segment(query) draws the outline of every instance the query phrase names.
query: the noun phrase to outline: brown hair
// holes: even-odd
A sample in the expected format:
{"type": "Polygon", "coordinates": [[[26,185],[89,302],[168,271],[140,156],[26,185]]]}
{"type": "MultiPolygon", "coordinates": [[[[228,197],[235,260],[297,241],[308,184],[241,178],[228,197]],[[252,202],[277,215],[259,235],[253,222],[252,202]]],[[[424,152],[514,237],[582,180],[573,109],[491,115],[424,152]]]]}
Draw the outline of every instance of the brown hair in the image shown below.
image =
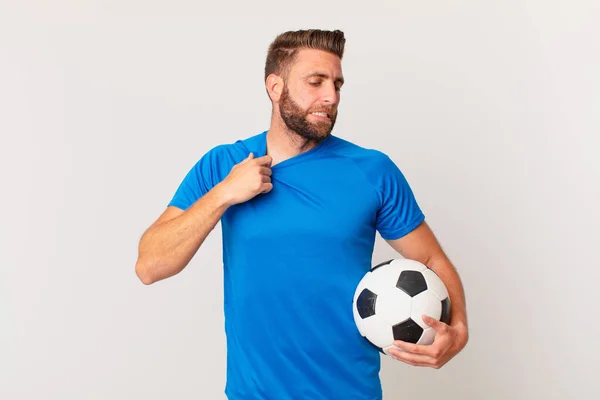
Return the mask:
{"type": "Polygon", "coordinates": [[[343,58],[345,42],[346,40],[342,31],[338,30],[331,31],[316,29],[289,31],[279,34],[269,46],[264,73],[264,80],[272,73],[280,75],[286,80],[289,73],[290,68],[295,60],[297,54],[297,50],[301,48],[306,48],[322,50],[335,54],[341,59],[343,58]]]}

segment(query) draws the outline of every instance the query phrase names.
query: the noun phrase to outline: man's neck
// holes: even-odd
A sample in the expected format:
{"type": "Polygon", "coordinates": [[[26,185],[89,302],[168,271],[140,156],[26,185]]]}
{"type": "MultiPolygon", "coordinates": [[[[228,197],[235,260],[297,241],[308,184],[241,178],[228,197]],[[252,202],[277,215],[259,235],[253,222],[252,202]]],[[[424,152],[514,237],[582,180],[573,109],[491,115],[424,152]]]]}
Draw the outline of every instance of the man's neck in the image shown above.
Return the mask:
{"type": "Polygon", "coordinates": [[[270,128],[267,133],[266,138],[267,153],[272,159],[272,166],[276,164],[298,155],[311,149],[318,145],[318,143],[313,141],[309,141],[289,129],[283,123],[283,125],[272,123],[270,128]]]}

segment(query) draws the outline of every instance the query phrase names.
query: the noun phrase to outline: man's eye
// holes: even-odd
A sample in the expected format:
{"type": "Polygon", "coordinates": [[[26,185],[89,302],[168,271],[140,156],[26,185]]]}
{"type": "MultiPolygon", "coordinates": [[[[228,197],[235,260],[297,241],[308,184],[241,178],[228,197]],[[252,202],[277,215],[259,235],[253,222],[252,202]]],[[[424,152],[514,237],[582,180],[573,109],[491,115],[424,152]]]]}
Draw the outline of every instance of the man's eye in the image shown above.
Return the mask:
{"type": "MultiPolygon", "coordinates": [[[[309,82],[310,85],[315,86],[319,86],[323,83],[320,81],[316,82],[309,82]]],[[[341,85],[339,86],[335,86],[336,91],[341,91],[341,85]]]]}

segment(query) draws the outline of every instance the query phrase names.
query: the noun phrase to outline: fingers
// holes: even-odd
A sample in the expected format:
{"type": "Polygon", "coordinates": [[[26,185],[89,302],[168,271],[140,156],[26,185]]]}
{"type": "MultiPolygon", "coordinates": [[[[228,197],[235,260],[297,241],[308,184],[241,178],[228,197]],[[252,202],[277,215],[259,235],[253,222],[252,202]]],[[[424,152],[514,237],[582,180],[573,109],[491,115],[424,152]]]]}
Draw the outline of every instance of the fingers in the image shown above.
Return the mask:
{"type": "Polygon", "coordinates": [[[448,359],[448,352],[451,350],[453,333],[448,325],[442,322],[424,316],[423,320],[437,332],[433,344],[421,345],[399,340],[394,341],[393,344],[396,348],[392,348],[387,351],[394,359],[405,362],[411,365],[431,367],[437,369],[446,363],[448,359]]]}
{"type": "Polygon", "coordinates": [[[263,175],[271,176],[272,174],[272,172],[270,168],[266,167],[261,167],[260,172],[263,175]]]}
{"type": "Polygon", "coordinates": [[[272,172],[270,168],[262,166],[260,170],[261,174],[262,183],[261,188],[261,193],[267,193],[271,191],[273,187],[273,185],[271,182],[271,178],[272,172]]]}
{"type": "Polygon", "coordinates": [[[256,161],[258,164],[258,165],[270,167],[272,162],[272,158],[270,156],[266,155],[255,159],[255,163],[256,161]]]}
{"type": "Polygon", "coordinates": [[[397,340],[393,342],[394,346],[406,351],[418,354],[428,354],[428,351],[431,346],[420,345],[413,343],[403,341],[399,340],[397,340]]]}
{"type": "Polygon", "coordinates": [[[271,191],[273,187],[273,184],[269,182],[265,183],[263,183],[261,187],[261,193],[267,193],[271,191]]]}
{"type": "Polygon", "coordinates": [[[394,351],[394,354],[398,354],[403,355],[405,359],[409,359],[420,362],[425,362],[430,361],[436,358],[439,354],[439,350],[437,346],[431,345],[419,345],[407,342],[399,341],[394,341],[394,345],[399,349],[389,349],[394,351]]]}
{"type": "Polygon", "coordinates": [[[401,350],[405,351],[402,353],[409,353],[430,358],[435,358],[440,355],[440,351],[437,345],[419,345],[407,342],[399,341],[394,341],[393,345],[397,347],[401,350]]]}
{"type": "Polygon", "coordinates": [[[251,151],[248,156],[237,165],[242,165],[254,160],[255,163],[260,166],[265,166],[266,168],[270,168],[272,163],[272,159],[270,156],[266,155],[261,157],[255,158],[253,153],[251,151]]]}
{"type": "Polygon", "coordinates": [[[427,367],[431,367],[435,365],[435,359],[429,356],[411,353],[409,352],[396,349],[388,349],[390,356],[396,360],[404,362],[410,365],[416,366],[427,367]]]}
{"type": "MultiPolygon", "coordinates": [[[[261,184],[259,188],[259,193],[267,193],[271,191],[273,187],[271,180],[272,172],[270,168],[272,162],[272,158],[267,155],[261,157],[255,158],[253,153],[251,151],[247,158],[241,161],[238,165],[247,164],[251,162],[253,164],[243,169],[247,171],[252,170],[254,171],[254,166],[258,166],[258,171],[260,176],[261,184]]],[[[255,172],[251,172],[252,176],[255,172]]]]}
{"type": "Polygon", "coordinates": [[[429,351],[431,346],[424,346],[411,343],[402,341],[394,341],[394,345],[402,352],[410,353],[420,355],[424,355],[430,357],[433,355],[429,351]]]}

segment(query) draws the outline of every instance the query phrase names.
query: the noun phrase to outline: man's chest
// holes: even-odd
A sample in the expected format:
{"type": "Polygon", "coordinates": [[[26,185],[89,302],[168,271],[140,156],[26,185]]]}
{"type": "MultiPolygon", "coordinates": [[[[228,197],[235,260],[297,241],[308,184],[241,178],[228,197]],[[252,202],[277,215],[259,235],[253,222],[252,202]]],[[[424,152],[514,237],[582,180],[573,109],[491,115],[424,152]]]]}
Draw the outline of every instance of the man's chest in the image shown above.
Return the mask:
{"type": "Polygon", "coordinates": [[[298,240],[307,245],[314,244],[329,244],[350,243],[371,236],[374,230],[379,200],[376,192],[361,179],[348,175],[338,176],[325,172],[311,176],[286,175],[274,173],[272,178],[273,188],[269,193],[259,195],[249,201],[230,208],[225,217],[231,231],[238,240],[268,240],[277,242],[292,239],[298,240]]]}

